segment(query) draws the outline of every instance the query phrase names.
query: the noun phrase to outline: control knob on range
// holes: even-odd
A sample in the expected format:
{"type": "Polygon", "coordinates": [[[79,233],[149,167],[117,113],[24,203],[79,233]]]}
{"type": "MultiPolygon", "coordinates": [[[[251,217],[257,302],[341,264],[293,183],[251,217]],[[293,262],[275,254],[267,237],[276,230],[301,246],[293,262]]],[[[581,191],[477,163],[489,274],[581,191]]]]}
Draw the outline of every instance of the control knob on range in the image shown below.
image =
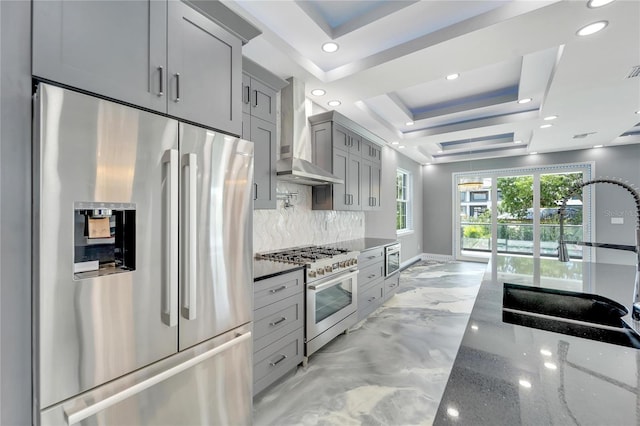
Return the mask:
{"type": "Polygon", "coordinates": [[[342,268],[343,268],[347,266],[347,261],[341,261],[343,262],[339,262],[339,267],[342,268]]]}
{"type": "Polygon", "coordinates": [[[309,270],[308,273],[309,278],[315,278],[316,276],[316,271],[309,270]]]}
{"type": "Polygon", "coordinates": [[[318,268],[316,271],[318,275],[323,275],[324,273],[324,269],[322,268],[318,268]]]}
{"type": "Polygon", "coordinates": [[[329,273],[333,271],[333,270],[332,266],[326,266],[325,269],[326,272],[329,273]]]}

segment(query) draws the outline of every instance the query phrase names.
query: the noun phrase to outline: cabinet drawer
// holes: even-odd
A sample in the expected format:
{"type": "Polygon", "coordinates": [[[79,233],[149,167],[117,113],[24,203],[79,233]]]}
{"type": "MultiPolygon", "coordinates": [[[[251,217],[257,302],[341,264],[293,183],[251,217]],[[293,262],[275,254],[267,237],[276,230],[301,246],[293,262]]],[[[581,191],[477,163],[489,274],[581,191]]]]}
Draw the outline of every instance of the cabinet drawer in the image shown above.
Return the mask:
{"type": "Polygon", "coordinates": [[[359,295],[358,300],[358,320],[361,320],[365,318],[381,305],[383,299],[384,287],[384,281],[380,279],[380,281],[359,295]]]}
{"type": "Polygon", "coordinates": [[[360,253],[358,257],[358,263],[360,270],[372,263],[378,261],[383,261],[384,247],[376,247],[378,248],[371,249],[360,253]]]}
{"type": "Polygon", "coordinates": [[[386,299],[392,296],[397,290],[399,286],[400,274],[401,273],[397,273],[389,277],[384,280],[384,298],[386,299]]]}
{"type": "Polygon", "coordinates": [[[253,373],[254,381],[254,395],[260,392],[291,369],[298,365],[302,361],[303,355],[303,329],[290,334],[259,351],[254,354],[254,369],[253,373]]]}
{"type": "Polygon", "coordinates": [[[382,261],[378,261],[363,268],[361,266],[358,278],[359,289],[364,288],[371,284],[374,281],[378,280],[384,276],[384,265],[382,261]]]}
{"type": "Polygon", "coordinates": [[[304,323],[304,301],[303,294],[301,293],[264,307],[255,311],[254,316],[254,353],[266,346],[282,338],[292,332],[303,327],[304,323]]]}
{"type": "Polygon", "coordinates": [[[254,282],[254,310],[258,309],[298,293],[301,293],[304,289],[304,270],[299,270],[293,272],[254,282]]]}

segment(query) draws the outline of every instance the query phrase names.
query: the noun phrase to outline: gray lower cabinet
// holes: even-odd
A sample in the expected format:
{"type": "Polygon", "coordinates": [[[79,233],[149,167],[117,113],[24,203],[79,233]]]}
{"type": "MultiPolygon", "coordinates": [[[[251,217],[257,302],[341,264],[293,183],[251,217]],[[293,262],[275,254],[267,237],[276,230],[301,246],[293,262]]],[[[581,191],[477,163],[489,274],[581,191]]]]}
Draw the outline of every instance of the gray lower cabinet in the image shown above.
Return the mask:
{"type": "Polygon", "coordinates": [[[34,76],[153,110],[240,136],[242,119],[240,84],[242,68],[241,59],[241,40],[218,24],[181,1],[117,1],[101,0],[87,1],[37,0],[33,3],[33,42],[32,71],[34,76]]]}
{"type": "Polygon", "coordinates": [[[304,270],[300,270],[254,282],[254,298],[253,367],[253,395],[257,394],[302,362],[304,343],[304,270]]]}
{"type": "Polygon", "coordinates": [[[385,278],[384,283],[384,289],[383,296],[384,300],[388,300],[392,296],[395,294],[399,287],[400,281],[400,274],[399,272],[385,278]]]}
{"type": "Polygon", "coordinates": [[[357,310],[358,314],[358,321],[363,320],[379,307],[382,303],[384,299],[384,247],[377,247],[361,252],[358,258],[358,266],[359,270],[358,281],[358,306],[357,310]]]}

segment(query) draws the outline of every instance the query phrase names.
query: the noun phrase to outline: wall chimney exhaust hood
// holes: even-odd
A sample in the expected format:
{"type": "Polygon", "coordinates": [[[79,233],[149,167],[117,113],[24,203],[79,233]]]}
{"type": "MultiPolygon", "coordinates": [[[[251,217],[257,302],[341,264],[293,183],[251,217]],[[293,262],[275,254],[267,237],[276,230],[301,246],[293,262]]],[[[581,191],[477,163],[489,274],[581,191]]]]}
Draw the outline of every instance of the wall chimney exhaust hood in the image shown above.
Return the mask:
{"type": "Polygon", "coordinates": [[[344,180],[317,166],[311,162],[311,146],[310,135],[307,118],[307,102],[305,92],[304,83],[292,77],[288,79],[289,85],[282,89],[281,94],[281,138],[280,157],[276,165],[278,179],[300,184],[311,185],[344,184],[344,180]]]}

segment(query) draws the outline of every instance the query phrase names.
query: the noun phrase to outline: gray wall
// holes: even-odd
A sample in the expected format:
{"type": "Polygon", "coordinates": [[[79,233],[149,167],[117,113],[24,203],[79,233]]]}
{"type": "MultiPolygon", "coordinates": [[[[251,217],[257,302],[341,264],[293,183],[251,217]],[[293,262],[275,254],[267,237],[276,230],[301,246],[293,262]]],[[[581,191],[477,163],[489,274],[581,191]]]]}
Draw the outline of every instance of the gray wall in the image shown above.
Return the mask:
{"type": "Polygon", "coordinates": [[[31,425],[31,301],[30,247],[31,201],[31,77],[30,48],[30,2],[1,0],[0,6],[0,229],[0,425],[31,425]]]}
{"type": "MultiPolygon", "coordinates": [[[[424,190],[424,225],[423,240],[425,253],[448,255],[453,255],[452,238],[453,215],[452,208],[452,173],[459,172],[490,170],[518,167],[539,166],[593,161],[595,165],[592,171],[592,178],[608,176],[620,178],[640,187],[640,144],[630,145],[554,153],[508,158],[483,160],[426,166],[423,167],[424,190]]],[[[627,192],[620,188],[611,186],[597,185],[595,189],[595,206],[594,213],[595,233],[593,239],[599,242],[622,243],[634,244],[635,209],[632,199],[627,192]],[[610,220],[612,211],[624,212],[625,218],[625,225],[611,225],[610,220]]],[[[634,264],[633,253],[601,249],[596,255],[599,262],[634,264]]]]}
{"type": "Polygon", "coordinates": [[[402,243],[401,261],[406,261],[422,253],[423,223],[422,217],[423,199],[423,182],[421,165],[392,149],[385,146],[382,150],[382,173],[381,190],[382,210],[373,212],[366,212],[365,217],[365,237],[378,238],[397,239],[402,243]],[[397,237],[395,228],[396,220],[396,168],[401,168],[412,173],[413,179],[413,233],[397,237]]]}

